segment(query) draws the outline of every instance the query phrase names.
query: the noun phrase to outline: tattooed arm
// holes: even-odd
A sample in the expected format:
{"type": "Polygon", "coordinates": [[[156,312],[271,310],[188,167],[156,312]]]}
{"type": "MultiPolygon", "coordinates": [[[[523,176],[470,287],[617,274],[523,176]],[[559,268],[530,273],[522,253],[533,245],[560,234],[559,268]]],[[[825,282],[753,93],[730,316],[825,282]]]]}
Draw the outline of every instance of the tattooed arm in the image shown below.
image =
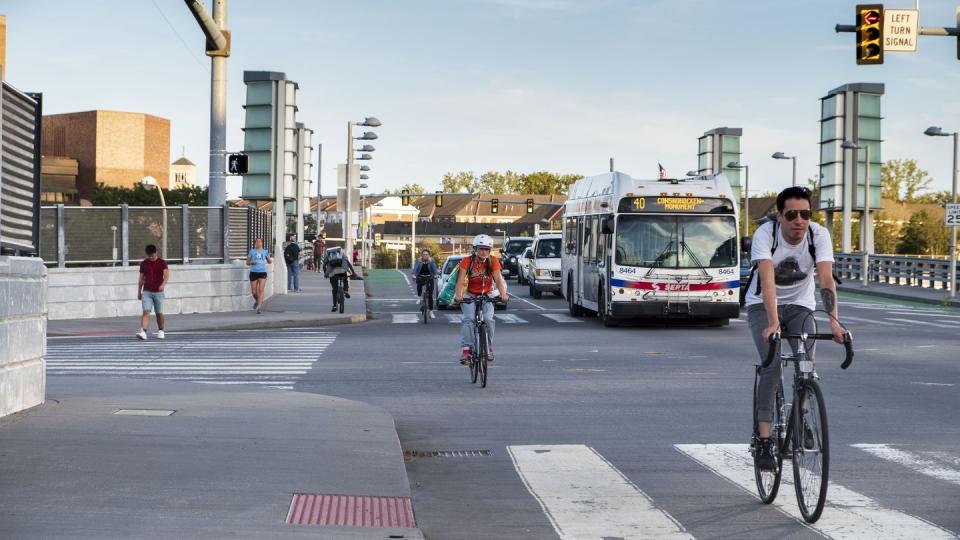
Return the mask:
{"type": "Polygon", "coordinates": [[[838,321],[838,311],[836,287],[833,277],[833,263],[829,261],[823,261],[816,264],[817,270],[817,275],[819,280],[821,297],[824,306],[824,310],[831,314],[831,329],[834,336],[834,341],[842,344],[845,331],[838,321]]]}

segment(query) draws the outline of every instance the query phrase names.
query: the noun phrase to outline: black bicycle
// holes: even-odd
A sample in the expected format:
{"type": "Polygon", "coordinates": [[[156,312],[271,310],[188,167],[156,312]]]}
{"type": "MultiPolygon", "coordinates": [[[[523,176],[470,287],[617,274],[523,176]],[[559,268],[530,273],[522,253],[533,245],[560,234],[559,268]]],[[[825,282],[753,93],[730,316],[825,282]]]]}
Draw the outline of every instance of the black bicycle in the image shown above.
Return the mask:
{"type": "MultiPolygon", "coordinates": [[[[760,497],[765,504],[772,504],[778,492],[784,458],[791,457],[795,490],[801,514],[807,523],[815,523],[823,511],[828,485],[829,461],[829,444],[826,408],[812,356],[807,350],[808,340],[833,340],[833,334],[805,333],[795,334],[779,333],[771,336],[768,356],[755,370],[753,436],[751,442],[751,453],[756,460],[760,446],[756,408],[760,370],[770,366],[784,338],[795,344],[793,354],[780,352],[780,360],[784,368],[790,362],[794,367],[792,404],[787,404],[784,398],[782,373],[777,387],[770,436],[776,450],[776,466],[774,470],[763,470],[755,466],[755,477],[760,497]]],[[[852,335],[847,331],[844,336],[846,355],[841,367],[847,370],[853,359],[852,335]]]]}
{"type": "Polygon", "coordinates": [[[475,303],[474,318],[474,343],[471,349],[470,368],[471,382],[475,384],[479,378],[482,389],[486,388],[488,376],[489,343],[489,336],[486,322],[483,316],[483,305],[497,300],[485,295],[462,299],[461,303],[475,303]]]}
{"type": "Polygon", "coordinates": [[[423,323],[427,325],[430,314],[430,310],[429,306],[433,303],[434,280],[433,276],[420,276],[418,275],[416,279],[421,288],[420,305],[420,311],[423,319],[423,323]]]}
{"type": "Polygon", "coordinates": [[[341,274],[337,276],[336,283],[335,306],[340,313],[344,313],[345,301],[345,290],[347,275],[345,274],[341,274]]]}

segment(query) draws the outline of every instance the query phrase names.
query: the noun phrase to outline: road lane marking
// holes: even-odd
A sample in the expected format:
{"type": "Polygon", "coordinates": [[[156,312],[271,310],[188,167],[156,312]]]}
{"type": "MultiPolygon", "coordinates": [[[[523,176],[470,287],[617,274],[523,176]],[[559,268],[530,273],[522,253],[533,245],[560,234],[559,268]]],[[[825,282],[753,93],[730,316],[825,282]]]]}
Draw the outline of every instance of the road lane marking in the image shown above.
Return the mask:
{"type": "Polygon", "coordinates": [[[445,314],[446,317],[449,323],[454,324],[461,324],[462,322],[462,315],[458,314],[445,314]]]}
{"type": "Polygon", "coordinates": [[[406,283],[407,287],[411,286],[411,282],[409,278],[405,272],[398,269],[395,270],[399,273],[400,273],[406,283]]]}
{"type": "Polygon", "coordinates": [[[929,386],[948,387],[952,387],[956,385],[949,383],[926,382],[925,382],[911,382],[911,384],[929,386]]]}
{"type": "MultiPolygon", "coordinates": [[[[909,538],[957,538],[952,532],[919,518],[880,505],[877,501],[830,481],[823,517],[817,523],[805,525],[830,538],[898,539],[909,538]]],[[[747,444],[677,444],[676,448],[719,476],[725,478],[757,498],[753,464],[747,444]]],[[[773,504],[781,511],[805,524],[794,497],[780,496],[773,504]]],[[[788,460],[783,463],[781,494],[791,493],[793,489],[792,466],[788,460]]]]}
{"type": "Polygon", "coordinates": [[[949,467],[921,454],[895,448],[885,444],[855,444],[851,445],[879,458],[899,464],[916,472],[960,486],[960,470],[949,467]]]}
{"type": "Polygon", "coordinates": [[[541,310],[545,310],[547,309],[534,303],[522,297],[518,296],[511,296],[511,298],[515,298],[526,303],[531,305],[541,310]]]}
{"type": "Polygon", "coordinates": [[[506,324],[525,324],[529,322],[513,314],[496,314],[495,316],[496,320],[506,324]]]}
{"type": "Polygon", "coordinates": [[[917,320],[904,319],[894,318],[888,318],[885,320],[907,323],[910,325],[918,325],[932,326],[940,328],[952,329],[956,329],[956,326],[952,325],[948,325],[940,324],[917,320]]]}
{"type": "Polygon", "coordinates": [[[540,446],[508,446],[507,449],[515,468],[528,490],[539,503],[561,540],[613,538],[693,538],[671,515],[653,505],[653,500],[592,448],[582,445],[544,445],[540,446]]]}
{"type": "Polygon", "coordinates": [[[871,324],[876,324],[886,326],[893,326],[900,327],[905,326],[902,324],[886,322],[880,320],[863,318],[851,316],[845,314],[841,316],[841,321],[852,321],[871,324]]]}
{"type": "Polygon", "coordinates": [[[421,322],[419,313],[393,313],[393,323],[397,324],[416,323],[421,322]]]}
{"type": "Polygon", "coordinates": [[[575,318],[567,314],[561,313],[542,313],[541,315],[548,318],[553,320],[559,323],[580,323],[585,322],[581,319],[575,318]]]}

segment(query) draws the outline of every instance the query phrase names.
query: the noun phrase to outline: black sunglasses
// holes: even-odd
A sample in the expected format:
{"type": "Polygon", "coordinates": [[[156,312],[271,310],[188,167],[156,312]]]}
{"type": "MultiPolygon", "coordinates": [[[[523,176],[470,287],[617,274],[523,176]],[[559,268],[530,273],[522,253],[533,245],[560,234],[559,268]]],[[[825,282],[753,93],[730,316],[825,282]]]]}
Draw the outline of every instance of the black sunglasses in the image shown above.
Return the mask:
{"type": "Polygon", "coordinates": [[[809,221],[812,213],[811,210],[794,210],[785,211],[783,214],[787,221],[794,221],[799,215],[804,221],[809,221]]]}

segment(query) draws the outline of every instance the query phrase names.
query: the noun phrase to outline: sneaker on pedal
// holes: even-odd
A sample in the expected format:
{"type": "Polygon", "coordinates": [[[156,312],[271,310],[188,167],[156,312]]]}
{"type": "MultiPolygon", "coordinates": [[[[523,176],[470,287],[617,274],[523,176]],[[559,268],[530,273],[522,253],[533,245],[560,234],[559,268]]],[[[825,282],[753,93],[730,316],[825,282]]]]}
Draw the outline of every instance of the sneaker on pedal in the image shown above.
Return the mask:
{"type": "Polygon", "coordinates": [[[774,449],[772,442],[769,438],[763,439],[762,437],[759,441],[757,454],[755,458],[755,463],[758,469],[768,471],[772,471],[776,469],[777,462],[774,449]]]}
{"type": "Polygon", "coordinates": [[[467,366],[471,365],[471,352],[469,347],[463,347],[460,359],[460,364],[467,366]]]}

